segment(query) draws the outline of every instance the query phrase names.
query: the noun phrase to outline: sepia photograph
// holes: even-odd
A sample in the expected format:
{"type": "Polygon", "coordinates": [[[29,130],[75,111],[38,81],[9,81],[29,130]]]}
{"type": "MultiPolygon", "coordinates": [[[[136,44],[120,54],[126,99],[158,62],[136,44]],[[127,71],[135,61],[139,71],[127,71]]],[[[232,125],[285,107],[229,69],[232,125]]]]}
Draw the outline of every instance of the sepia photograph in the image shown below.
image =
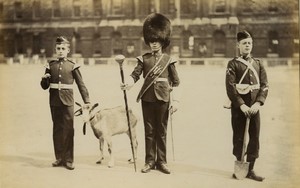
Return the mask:
{"type": "Polygon", "coordinates": [[[299,0],[0,0],[0,188],[99,188],[200,188],[300,188],[300,143],[299,10],[299,0]]]}

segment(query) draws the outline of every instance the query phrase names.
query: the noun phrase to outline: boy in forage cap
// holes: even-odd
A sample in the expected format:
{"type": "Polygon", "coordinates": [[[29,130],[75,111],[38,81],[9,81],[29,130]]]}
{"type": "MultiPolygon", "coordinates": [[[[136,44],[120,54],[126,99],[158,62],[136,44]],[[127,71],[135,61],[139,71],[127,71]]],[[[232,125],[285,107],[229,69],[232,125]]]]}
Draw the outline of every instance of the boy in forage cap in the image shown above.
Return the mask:
{"type": "Polygon", "coordinates": [[[90,102],[88,91],[84,83],[79,69],[80,65],[77,64],[66,58],[70,50],[70,43],[65,37],[61,36],[56,38],[55,50],[57,57],[57,59],[50,61],[46,66],[45,73],[40,83],[42,88],[45,90],[49,88],[50,98],[50,105],[51,113],[53,124],[53,137],[54,149],[56,161],[52,163],[52,167],[65,166],[68,170],[73,170],[74,168],[73,162],[74,158],[73,156],[74,152],[74,128],[73,124],[74,116],[74,109],[73,86],[74,80],[76,83],[83,100],[86,104],[90,102]]]}
{"type": "MultiPolygon", "coordinates": [[[[268,83],[266,71],[261,61],[251,56],[251,53],[253,45],[253,40],[251,34],[246,31],[237,32],[237,47],[239,50],[239,56],[228,62],[226,74],[226,88],[227,94],[231,102],[231,120],[233,132],[233,154],[239,162],[241,161],[241,157],[243,145],[243,141],[246,121],[247,118],[250,118],[249,133],[249,140],[246,153],[247,157],[247,162],[249,162],[249,170],[246,177],[258,181],[263,181],[265,177],[258,176],[254,171],[254,165],[256,160],[259,156],[259,145],[260,123],[260,109],[264,104],[268,94],[268,83]]],[[[235,173],[232,177],[236,178],[235,173]]]]}
{"type": "Polygon", "coordinates": [[[146,154],[145,159],[145,165],[141,172],[146,173],[155,168],[166,174],[172,173],[167,165],[167,150],[166,145],[167,131],[167,127],[170,109],[172,114],[178,107],[178,98],[176,95],[176,88],[179,84],[179,78],[175,66],[176,60],[175,60],[164,52],[165,48],[169,46],[170,42],[171,26],[170,20],[163,15],[158,13],[154,13],[147,16],[143,25],[143,34],[145,43],[149,46],[151,51],[141,56],[137,57],[137,64],[130,76],[127,84],[121,84],[121,89],[126,90],[130,89],[139,79],[141,74],[143,73],[144,83],[137,97],[137,103],[141,100],[145,132],[145,150],[146,154]],[[172,100],[171,101],[170,93],[173,88],[173,95],[172,100]]]}

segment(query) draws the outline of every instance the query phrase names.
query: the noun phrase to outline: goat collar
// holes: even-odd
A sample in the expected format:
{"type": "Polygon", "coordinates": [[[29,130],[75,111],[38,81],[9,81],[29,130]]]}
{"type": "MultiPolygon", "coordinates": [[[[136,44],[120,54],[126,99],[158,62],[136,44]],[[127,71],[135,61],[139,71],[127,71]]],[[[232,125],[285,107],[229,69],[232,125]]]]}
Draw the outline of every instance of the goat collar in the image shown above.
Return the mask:
{"type": "Polygon", "coordinates": [[[95,113],[94,114],[92,117],[90,117],[89,121],[92,121],[101,110],[100,110],[95,113]]]}

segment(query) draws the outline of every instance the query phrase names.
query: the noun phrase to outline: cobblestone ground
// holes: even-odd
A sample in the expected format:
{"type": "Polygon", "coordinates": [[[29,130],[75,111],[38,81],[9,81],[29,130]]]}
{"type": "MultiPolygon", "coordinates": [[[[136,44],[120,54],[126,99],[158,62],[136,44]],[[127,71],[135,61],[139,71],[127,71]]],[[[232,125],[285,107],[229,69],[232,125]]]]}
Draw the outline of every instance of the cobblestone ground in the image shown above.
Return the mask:
{"type": "MultiPolygon", "coordinates": [[[[247,179],[239,181],[231,178],[234,164],[234,158],[231,153],[232,148],[231,141],[232,135],[230,121],[230,112],[222,107],[225,97],[225,90],[224,83],[225,67],[179,66],[178,71],[181,78],[181,103],[180,110],[173,116],[174,158],[173,157],[170,126],[168,136],[168,161],[173,174],[166,175],[154,170],[147,174],[140,173],[144,160],[144,131],[142,121],[140,104],[135,102],[136,95],[142,83],[139,83],[128,92],[129,105],[139,117],[139,122],[137,130],[139,145],[137,165],[137,172],[134,172],[133,164],[128,164],[127,159],[131,157],[130,143],[125,134],[113,137],[113,147],[116,163],[114,168],[107,168],[108,153],[105,149],[105,161],[100,165],[95,164],[99,157],[98,143],[89,127],[86,135],[82,135],[82,123],[80,118],[75,117],[75,171],[69,171],[63,168],[54,168],[50,166],[54,159],[52,140],[52,129],[48,99],[48,92],[41,89],[39,85],[40,78],[45,70],[42,65],[0,65],[0,83],[1,87],[0,98],[0,188],[27,188],[104,187],[108,188],[129,187],[138,187],[191,188],[198,187],[217,188],[221,187],[232,188],[248,187],[279,188],[294,188],[299,187],[300,164],[299,157],[300,152],[299,103],[299,69],[282,67],[272,68],[267,68],[270,85],[269,96],[262,110],[261,146],[260,157],[257,162],[256,172],[267,178],[262,184],[247,179]]],[[[89,67],[85,66],[81,68],[83,76],[90,93],[92,102],[100,102],[100,108],[110,108],[124,104],[123,94],[119,88],[120,76],[118,65],[114,66],[98,65],[89,67]]],[[[133,66],[125,66],[125,74],[130,74],[133,66]]],[[[76,89],[75,95],[76,101],[82,101],[76,89]]]]}

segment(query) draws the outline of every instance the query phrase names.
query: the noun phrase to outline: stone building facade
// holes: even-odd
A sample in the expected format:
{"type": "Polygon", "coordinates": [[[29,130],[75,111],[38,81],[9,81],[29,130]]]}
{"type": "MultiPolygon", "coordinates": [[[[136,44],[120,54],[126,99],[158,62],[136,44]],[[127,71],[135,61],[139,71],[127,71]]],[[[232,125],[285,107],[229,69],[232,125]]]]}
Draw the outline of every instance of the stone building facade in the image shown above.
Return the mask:
{"type": "Polygon", "coordinates": [[[16,54],[23,54],[28,57],[35,54],[53,57],[53,47],[56,36],[63,35],[71,40],[72,55],[85,58],[111,57],[117,54],[123,54],[127,57],[134,57],[143,53],[148,49],[143,42],[142,31],[143,20],[150,12],[159,12],[169,17],[172,23],[172,30],[171,43],[167,51],[182,58],[196,58],[231,57],[236,55],[236,42],[235,35],[237,31],[246,29],[251,32],[255,40],[253,54],[258,57],[299,57],[299,28],[298,23],[299,7],[298,0],[176,0],[55,0],[0,0],[0,56],[5,57],[12,57],[16,54]]]}

